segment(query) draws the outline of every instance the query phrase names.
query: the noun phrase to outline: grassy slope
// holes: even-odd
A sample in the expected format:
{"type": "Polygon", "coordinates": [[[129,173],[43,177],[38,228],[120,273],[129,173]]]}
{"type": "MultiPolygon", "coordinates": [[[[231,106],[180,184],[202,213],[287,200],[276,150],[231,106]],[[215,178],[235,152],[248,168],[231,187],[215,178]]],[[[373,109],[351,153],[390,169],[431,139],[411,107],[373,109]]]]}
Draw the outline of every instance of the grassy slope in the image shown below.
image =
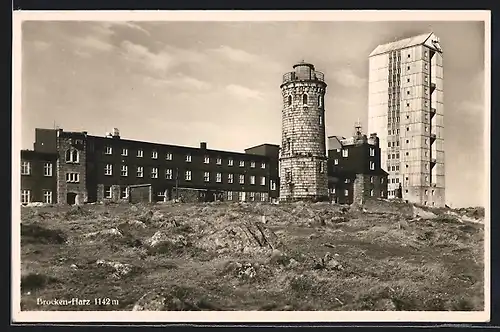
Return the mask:
{"type": "Polygon", "coordinates": [[[22,310],[130,310],[145,293],[159,294],[166,299],[165,310],[483,310],[483,225],[459,223],[445,218],[412,221],[405,213],[382,213],[344,212],[338,206],[319,204],[305,205],[221,204],[172,204],[132,207],[128,205],[90,205],[79,208],[63,207],[22,208],[22,310]],[[241,226],[245,221],[258,222],[266,215],[267,227],[277,234],[274,251],[255,247],[256,243],[245,239],[241,226]],[[37,306],[37,298],[60,299],[75,297],[89,299],[104,297],[119,300],[119,304],[112,306],[37,306]],[[147,239],[160,230],[170,238],[185,237],[187,245],[166,244],[152,249],[147,244],[147,239]],[[112,278],[113,268],[95,264],[100,259],[132,265],[131,272],[118,278],[112,278]],[[317,269],[314,264],[328,253],[341,265],[342,269],[317,269]],[[113,228],[119,229],[124,237],[103,234],[87,238],[85,234],[113,228]],[[254,276],[238,275],[244,269],[238,264],[251,263],[254,276]],[[217,242],[228,242],[230,249],[216,249],[217,242]],[[145,227],[126,223],[135,220],[144,222],[145,227]],[[233,236],[226,232],[234,229],[233,236]]]}

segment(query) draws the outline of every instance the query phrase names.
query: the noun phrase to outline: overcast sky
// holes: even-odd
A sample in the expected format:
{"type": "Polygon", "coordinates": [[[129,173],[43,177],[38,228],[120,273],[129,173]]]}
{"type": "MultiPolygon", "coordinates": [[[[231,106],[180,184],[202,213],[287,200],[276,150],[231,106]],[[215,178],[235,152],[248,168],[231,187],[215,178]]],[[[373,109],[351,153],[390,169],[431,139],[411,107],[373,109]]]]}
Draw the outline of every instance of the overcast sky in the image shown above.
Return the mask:
{"type": "Polygon", "coordinates": [[[66,130],[85,130],[94,135],[103,135],[114,127],[118,127],[123,138],[193,146],[198,146],[200,141],[207,141],[209,148],[238,151],[263,143],[281,144],[281,94],[279,88],[283,73],[292,70],[292,65],[303,59],[314,64],[317,70],[324,72],[328,86],[325,100],[327,135],[351,135],[355,121],[359,118],[366,129],[367,113],[368,54],[379,44],[431,31],[440,37],[444,55],[445,132],[447,201],[454,206],[483,205],[484,176],[483,119],[485,113],[484,96],[484,24],[480,22],[184,22],[70,22],[32,21],[23,23],[22,100],[22,148],[33,149],[34,127],[52,128],[55,123],[66,130]]]}

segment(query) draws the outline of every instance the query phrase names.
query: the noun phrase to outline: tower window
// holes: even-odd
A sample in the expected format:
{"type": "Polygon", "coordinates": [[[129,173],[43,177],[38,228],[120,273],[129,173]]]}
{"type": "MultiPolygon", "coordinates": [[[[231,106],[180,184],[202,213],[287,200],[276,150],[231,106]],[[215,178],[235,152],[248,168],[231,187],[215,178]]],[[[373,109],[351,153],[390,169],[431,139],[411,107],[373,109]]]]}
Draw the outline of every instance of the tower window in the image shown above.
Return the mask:
{"type": "Polygon", "coordinates": [[[318,96],[318,106],[321,107],[322,107],[322,97],[320,96],[318,96]]]}
{"type": "Polygon", "coordinates": [[[308,103],[308,98],[307,94],[304,94],[303,97],[303,105],[307,105],[308,103]]]}
{"type": "Polygon", "coordinates": [[[287,102],[288,106],[291,106],[292,104],[292,97],[290,94],[288,97],[288,101],[287,102]]]}

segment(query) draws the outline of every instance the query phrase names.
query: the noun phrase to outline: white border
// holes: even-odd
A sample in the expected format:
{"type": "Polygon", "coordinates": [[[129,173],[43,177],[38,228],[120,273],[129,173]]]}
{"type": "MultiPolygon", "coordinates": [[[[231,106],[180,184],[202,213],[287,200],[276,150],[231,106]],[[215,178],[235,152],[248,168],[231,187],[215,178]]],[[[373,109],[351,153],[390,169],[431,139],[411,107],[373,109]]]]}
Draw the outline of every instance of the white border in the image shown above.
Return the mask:
{"type": "Polygon", "coordinates": [[[281,323],[314,322],[487,322],[490,318],[490,148],[490,87],[491,21],[490,11],[363,11],[294,11],[101,11],[97,12],[83,11],[14,11],[13,16],[13,80],[12,173],[12,233],[12,319],[14,323],[45,322],[136,322],[176,323],[267,322],[281,323]],[[329,312],[325,311],[305,312],[301,311],[285,312],[232,311],[228,312],[133,312],[127,311],[85,312],[48,311],[40,312],[20,312],[20,305],[20,215],[20,180],[19,171],[20,167],[19,152],[21,148],[21,81],[21,23],[25,20],[76,20],[99,21],[279,21],[471,21],[485,21],[485,110],[485,173],[487,188],[485,192],[485,291],[485,310],[481,312],[355,312],[329,312]]]}

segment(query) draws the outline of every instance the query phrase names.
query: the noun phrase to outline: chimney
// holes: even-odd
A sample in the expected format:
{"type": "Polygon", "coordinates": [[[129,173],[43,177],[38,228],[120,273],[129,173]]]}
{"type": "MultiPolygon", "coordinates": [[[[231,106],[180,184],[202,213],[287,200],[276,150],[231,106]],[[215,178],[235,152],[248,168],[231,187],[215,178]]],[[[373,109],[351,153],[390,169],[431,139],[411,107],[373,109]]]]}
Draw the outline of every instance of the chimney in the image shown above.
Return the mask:
{"type": "Polygon", "coordinates": [[[120,136],[119,129],[117,128],[113,128],[112,134],[113,138],[120,138],[120,136]]]}
{"type": "Polygon", "coordinates": [[[201,142],[200,145],[200,149],[204,149],[203,150],[207,149],[207,143],[205,142],[201,142]]]}

